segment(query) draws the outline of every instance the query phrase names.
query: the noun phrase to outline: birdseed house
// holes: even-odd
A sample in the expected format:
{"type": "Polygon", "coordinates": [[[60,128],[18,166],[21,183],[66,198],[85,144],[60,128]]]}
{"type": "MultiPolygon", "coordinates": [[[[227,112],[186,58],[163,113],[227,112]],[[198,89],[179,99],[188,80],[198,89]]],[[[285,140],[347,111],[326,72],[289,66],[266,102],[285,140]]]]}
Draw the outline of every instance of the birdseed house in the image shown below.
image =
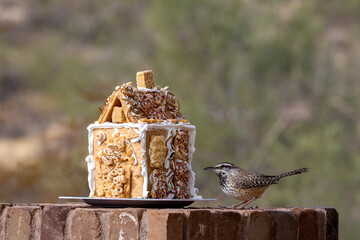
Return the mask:
{"type": "Polygon", "coordinates": [[[86,159],[88,168],[88,179],[91,197],[120,198],[130,198],[179,199],[198,198],[195,186],[195,175],[191,168],[192,157],[195,150],[195,127],[188,122],[180,112],[180,105],[175,96],[168,87],[163,88],[156,86],[152,71],[145,71],[136,73],[137,87],[130,82],[117,87],[113,93],[106,100],[98,120],[88,126],[89,140],[89,154],[86,159]]]}

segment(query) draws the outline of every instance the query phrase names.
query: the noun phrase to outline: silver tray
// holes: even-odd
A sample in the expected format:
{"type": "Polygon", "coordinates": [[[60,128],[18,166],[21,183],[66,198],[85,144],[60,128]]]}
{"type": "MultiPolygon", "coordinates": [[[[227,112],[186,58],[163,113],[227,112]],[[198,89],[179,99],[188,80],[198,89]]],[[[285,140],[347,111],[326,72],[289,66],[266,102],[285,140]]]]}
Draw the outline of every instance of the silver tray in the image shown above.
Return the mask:
{"type": "Polygon", "coordinates": [[[68,200],[81,200],[88,204],[95,206],[108,207],[139,207],[162,208],[177,208],[184,207],[190,205],[195,202],[215,201],[218,199],[154,199],[120,198],[107,198],[85,197],[59,196],[59,199],[68,200]]]}

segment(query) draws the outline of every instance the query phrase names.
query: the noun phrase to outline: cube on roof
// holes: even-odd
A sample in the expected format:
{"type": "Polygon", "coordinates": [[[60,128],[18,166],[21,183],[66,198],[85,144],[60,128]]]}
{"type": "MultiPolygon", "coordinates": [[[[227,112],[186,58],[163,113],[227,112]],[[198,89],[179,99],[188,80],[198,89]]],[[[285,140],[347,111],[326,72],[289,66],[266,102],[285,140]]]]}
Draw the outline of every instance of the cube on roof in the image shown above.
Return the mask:
{"type": "Polygon", "coordinates": [[[152,70],[145,70],[147,71],[137,72],[136,76],[137,86],[139,88],[144,88],[153,89],[155,86],[154,76],[152,70]]]}

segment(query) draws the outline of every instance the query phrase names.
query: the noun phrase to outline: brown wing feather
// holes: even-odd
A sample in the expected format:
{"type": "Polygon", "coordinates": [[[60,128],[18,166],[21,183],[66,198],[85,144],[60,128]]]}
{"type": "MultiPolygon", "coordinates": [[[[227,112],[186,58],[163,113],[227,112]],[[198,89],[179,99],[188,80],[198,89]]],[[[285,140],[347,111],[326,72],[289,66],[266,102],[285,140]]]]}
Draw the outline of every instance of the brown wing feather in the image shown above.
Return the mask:
{"type": "Polygon", "coordinates": [[[242,188],[247,189],[245,188],[259,187],[263,187],[271,184],[275,184],[277,183],[279,179],[275,176],[266,175],[258,173],[243,170],[238,174],[234,176],[232,176],[234,181],[234,185],[238,188],[242,188]]]}

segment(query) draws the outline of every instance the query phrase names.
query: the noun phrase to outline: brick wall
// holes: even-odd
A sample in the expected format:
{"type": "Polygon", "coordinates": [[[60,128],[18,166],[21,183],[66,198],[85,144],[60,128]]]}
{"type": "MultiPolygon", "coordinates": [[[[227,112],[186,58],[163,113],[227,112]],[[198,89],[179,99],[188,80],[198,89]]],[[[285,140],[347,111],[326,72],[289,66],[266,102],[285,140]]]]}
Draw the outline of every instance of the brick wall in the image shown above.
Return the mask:
{"type": "Polygon", "coordinates": [[[22,205],[0,204],[0,240],[7,240],[38,239],[45,240],[70,239],[74,240],[111,239],[117,240],[126,239],[192,239],[201,240],[218,239],[222,240],[229,239],[302,239],[306,240],[317,239],[338,239],[338,215],[336,210],[331,208],[277,208],[245,210],[198,208],[174,209],[108,208],[101,208],[91,207],[85,204],[40,204],[22,205]]]}

